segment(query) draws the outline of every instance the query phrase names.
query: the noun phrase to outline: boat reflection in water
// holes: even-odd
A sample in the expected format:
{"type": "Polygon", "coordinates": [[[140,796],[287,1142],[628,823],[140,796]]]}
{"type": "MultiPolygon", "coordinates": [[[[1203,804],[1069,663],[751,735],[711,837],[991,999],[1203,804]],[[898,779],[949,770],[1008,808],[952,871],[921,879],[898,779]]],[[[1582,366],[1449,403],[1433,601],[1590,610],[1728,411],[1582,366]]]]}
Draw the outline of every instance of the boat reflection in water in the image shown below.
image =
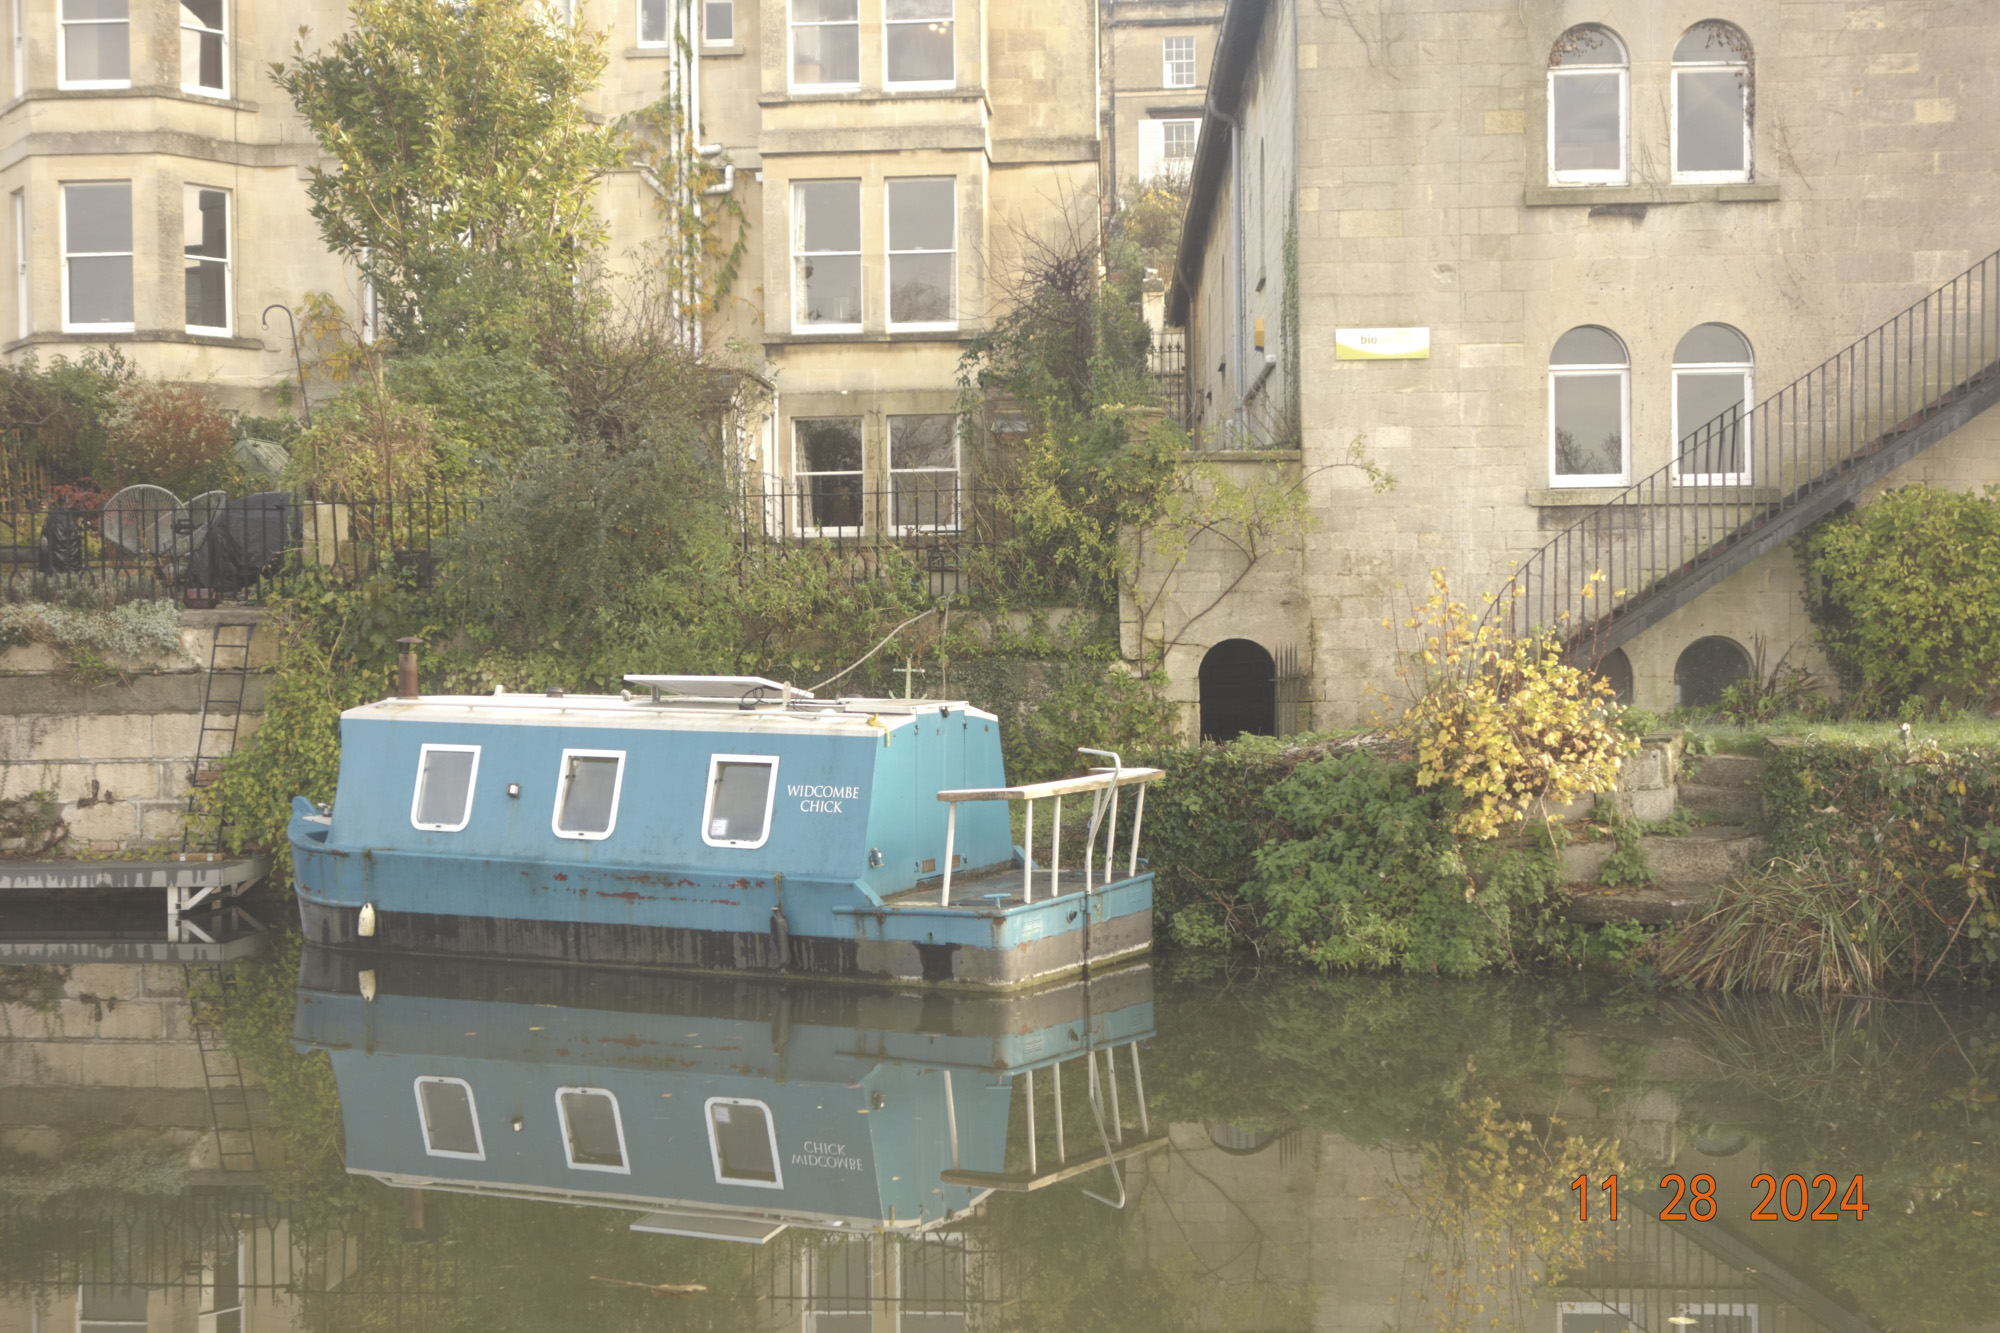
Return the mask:
{"type": "Polygon", "coordinates": [[[345,1124],[347,1171],[398,1186],[633,1210],[635,1231],[763,1244],[787,1227],[919,1234],[952,1222],[996,1190],[1023,1191],[1097,1172],[1084,1186],[1121,1205],[1126,1160],[1167,1142],[1147,1116],[1138,1043],[1153,1034],[1152,971],[1143,965],[1022,995],[901,994],[860,988],[308,950],[302,964],[294,1042],[330,1053],[345,1124]],[[1036,1116],[1056,1128],[1054,1160],[1037,1142],[1036,1116]]]}

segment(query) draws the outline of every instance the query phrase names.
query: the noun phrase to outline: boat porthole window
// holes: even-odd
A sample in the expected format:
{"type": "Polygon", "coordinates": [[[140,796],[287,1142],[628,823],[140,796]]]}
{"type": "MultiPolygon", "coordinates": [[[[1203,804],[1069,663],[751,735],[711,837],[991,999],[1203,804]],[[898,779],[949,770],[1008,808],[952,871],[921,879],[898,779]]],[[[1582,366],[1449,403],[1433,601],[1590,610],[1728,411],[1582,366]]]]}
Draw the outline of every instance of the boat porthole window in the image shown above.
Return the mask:
{"type": "Polygon", "coordinates": [[[712,1159],[717,1183],[781,1189],[783,1185],[774,1124],[768,1105],[760,1101],[732,1098],[710,1098],[705,1105],[712,1159]]]}
{"type": "Polygon", "coordinates": [[[624,751],[564,749],[553,822],[554,831],[558,837],[578,839],[601,839],[609,837],[614,828],[621,787],[624,751]]]}
{"type": "Polygon", "coordinates": [[[483,1143],[478,1125],[472,1088],[463,1079],[423,1075],[415,1080],[415,1090],[421,1124],[424,1132],[426,1152],[432,1156],[484,1160],[483,1143]]]}
{"type": "Polygon", "coordinates": [[[630,1167],[626,1157],[621,1117],[616,1096],[601,1088],[564,1087],[557,1090],[557,1102],[567,1162],[571,1169],[630,1174],[630,1167]]]}
{"type": "MultiPolygon", "coordinates": [[[[776,787],[775,777],[779,760],[774,756],[715,754],[711,758],[702,828],[703,839],[710,846],[741,848],[760,848],[768,838],[776,787]]],[[[841,798],[835,789],[814,787],[808,800],[825,796],[821,803],[825,813],[838,813],[841,798]]]]}
{"type": "Polygon", "coordinates": [[[469,824],[480,746],[425,744],[421,749],[411,814],[412,825],[421,830],[451,832],[462,831],[469,824]]]}

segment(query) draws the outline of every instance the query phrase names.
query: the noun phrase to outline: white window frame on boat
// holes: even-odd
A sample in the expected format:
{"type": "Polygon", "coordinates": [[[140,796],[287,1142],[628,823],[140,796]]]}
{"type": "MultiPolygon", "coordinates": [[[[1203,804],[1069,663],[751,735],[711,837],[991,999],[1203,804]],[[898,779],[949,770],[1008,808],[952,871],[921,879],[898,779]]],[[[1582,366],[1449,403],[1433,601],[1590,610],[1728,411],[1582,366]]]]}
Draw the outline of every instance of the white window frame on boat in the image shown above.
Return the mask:
{"type": "Polygon", "coordinates": [[[756,1099],[730,1097],[710,1097],[703,1105],[703,1121],[707,1132],[715,1178],[718,1184],[745,1187],[783,1190],[782,1161],[776,1137],[775,1116],[768,1104],[756,1099]],[[758,1107],[763,1112],[770,1146],[775,1179],[771,1181],[759,1181],[728,1177],[723,1174],[713,1112],[717,1105],[758,1107]]]}
{"type": "Polygon", "coordinates": [[[572,1085],[556,1088],[555,1095],[559,1133],[561,1138],[566,1162],[570,1169],[627,1175],[631,1175],[631,1161],[629,1149],[622,1125],[622,1112],[616,1094],[604,1088],[572,1085]],[[599,1164],[579,1163],[574,1160],[566,1110],[563,1099],[566,1094],[602,1097],[610,1100],[620,1156],[620,1165],[612,1166],[599,1164]]]}
{"type": "Polygon", "coordinates": [[[609,838],[615,830],[622,796],[622,781],[626,758],[626,751],[577,748],[564,748],[560,759],[556,797],[551,813],[551,828],[557,837],[572,840],[601,840],[609,838]],[[559,824],[570,781],[570,762],[572,758],[616,759],[617,763],[611,802],[610,821],[602,832],[564,830],[559,824]]]}
{"type": "Polygon", "coordinates": [[[473,807],[481,749],[479,745],[426,743],[421,746],[411,809],[411,822],[418,830],[444,832],[459,832],[467,827],[473,807]],[[422,807],[429,755],[434,752],[470,753],[473,757],[471,773],[468,778],[461,820],[456,823],[423,823],[419,817],[422,807]]]}
{"type": "Polygon", "coordinates": [[[413,1090],[417,1104],[426,1154],[432,1156],[468,1160],[485,1161],[483,1133],[479,1124],[475,1091],[465,1079],[455,1077],[426,1075],[417,1077],[413,1082],[413,1090]],[[471,1118],[475,1148],[474,1152],[466,1153],[432,1147],[432,1134],[422,1088],[426,1083],[455,1085],[464,1089],[471,1118]]]}
{"type": "Polygon", "coordinates": [[[762,848],[771,836],[780,757],[771,755],[725,754],[712,754],[707,774],[703,810],[700,828],[703,840],[709,846],[724,848],[745,849],[762,848]],[[711,822],[719,765],[726,763],[762,764],[768,767],[770,774],[763,819],[763,836],[754,841],[710,837],[711,822]]]}

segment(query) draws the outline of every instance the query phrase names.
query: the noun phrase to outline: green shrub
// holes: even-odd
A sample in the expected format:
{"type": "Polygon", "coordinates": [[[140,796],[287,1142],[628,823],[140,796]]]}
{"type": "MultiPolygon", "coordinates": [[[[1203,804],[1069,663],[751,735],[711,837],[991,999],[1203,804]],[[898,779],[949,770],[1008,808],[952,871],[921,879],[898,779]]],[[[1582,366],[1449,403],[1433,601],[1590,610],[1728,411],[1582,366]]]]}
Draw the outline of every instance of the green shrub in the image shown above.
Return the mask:
{"type": "Polygon", "coordinates": [[[2000,906],[1995,906],[1993,865],[2000,852],[2000,754],[1973,750],[1951,751],[1922,742],[1872,746],[1827,743],[1778,747],[1766,761],[1762,782],[1772,866],[1727,889],[1709,914],[1687,925],[1661,955],[1661,976],[1712,989],[1863,992],[1989,977],[2000,968],[2000,906]]]}
{"type": "Polygon", "coordinates": [[[106,608],[82,607],[40,602],[0,603],[0,644],[43,643],[72,656],[79,652],[126,659],[142,659],[165,655],[184,657],[185,653],[180,634],[180,609],[172,602],[164,599],[117,604],[106,608]]]}
{"type": "Polygon", "coordinates": [[[1859,510],[1815,525],[1796,544],[1807,585],[1807,604],[1825,652],[1838,673],[1852,708],[1865,714],[1892,716],[1910,698],[1960,707],[1985,707],[2000,690],[2000,493],[1991,487],[1984,495],[1935,490],[1919,485],[1897,489],[1859,510]]]}

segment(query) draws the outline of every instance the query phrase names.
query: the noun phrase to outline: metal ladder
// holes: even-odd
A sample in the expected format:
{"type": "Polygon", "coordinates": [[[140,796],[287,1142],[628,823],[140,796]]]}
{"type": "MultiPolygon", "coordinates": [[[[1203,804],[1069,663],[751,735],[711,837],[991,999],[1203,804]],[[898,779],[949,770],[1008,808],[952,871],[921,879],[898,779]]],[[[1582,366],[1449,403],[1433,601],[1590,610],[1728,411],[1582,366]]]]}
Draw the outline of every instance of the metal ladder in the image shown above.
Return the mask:
{"type": "MultiPolygon", "coordinates": [[[[216,1141],[220,1167],[224,1172],[253,1171],[257,1168],[256,1147],[247,1094],[240,1063],[216,1023],[213,1005],[196,983],[195,968],[184,968],[191,1021],[203,1073],[206,1097],[216,1141]]],[[[216,984],[226,992],[231,984],[228,974],[215,968],[216,984]]]]}
{"type": "Polygon", "coordinates": [[[197,837],[196,818],[200,793],[218,777],[214,764],[234,752],[250,670],[250,649],[255,623],[217,625],[211,643],[211,659],[203,684],[201,722],[191,776],[187,813],[183,821],[182,851],[220,851],[224,845],[225,824],[220,815],[197,837]]]}

